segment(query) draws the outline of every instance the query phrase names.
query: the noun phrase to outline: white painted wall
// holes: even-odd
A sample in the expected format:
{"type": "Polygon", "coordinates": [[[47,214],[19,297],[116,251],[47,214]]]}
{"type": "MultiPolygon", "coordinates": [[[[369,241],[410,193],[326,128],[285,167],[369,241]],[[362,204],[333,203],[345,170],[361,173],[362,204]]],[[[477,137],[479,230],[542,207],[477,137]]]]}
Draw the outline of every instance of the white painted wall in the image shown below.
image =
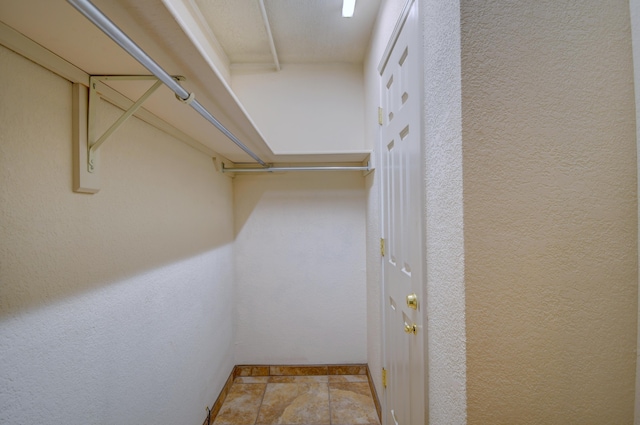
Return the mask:
{"type": "Polygon", "coordinates": [[[427,348],[428,359],[429,416],[431,424],[467,424],[467,383],[465,258],[463,211],[463,150],[461,88],[462,82],[460,36],[461,32],[460,13],[460,2],[456,0],[444,1],[430,0],[419,3],[423,23],[424,64],[423,131],[425,177],[425,232],[426,254],[425,260],[427,308],[425,321],[429,323],[427,348]]]}
{"type": "MultiPolygon", "coordinates": [[[[215,171],[211,159],[135,119],[129,121],[101,147],[102,189],[97,195],[76,194],[71,191],[71,84],[0,46],[0,274],[0,423],[13,425],[39,423],[72,424],[199,424],[206,416],[205,408],[216,398],[233,365],[233,254],[232,180],[215,171]]],[[[104,116],[114,120],[119,111],[105,104],[104,116]]]]}
{"type": "Polygon", "coordinates": [[[294,154],[359,152],[365,150],[365,144],[363,132],[364,120],[364,96],[362,66],[358,65],[336,63],[332,64],[284,64],[280,72],[236,72],[232,74],[232,88],[264,136],[265,140],[276,154],[294,154]]]}
{"type": "Polygon", "coordinates": [[[234,182],[234,205],[236,216],[236,232],[235,253],[237,288],[237,320],[236,359],[238,364],[325,364],[366,362],[365,219],[364,177],[358,172],[307,172],[269,175],[237,175],[234,182]]]}

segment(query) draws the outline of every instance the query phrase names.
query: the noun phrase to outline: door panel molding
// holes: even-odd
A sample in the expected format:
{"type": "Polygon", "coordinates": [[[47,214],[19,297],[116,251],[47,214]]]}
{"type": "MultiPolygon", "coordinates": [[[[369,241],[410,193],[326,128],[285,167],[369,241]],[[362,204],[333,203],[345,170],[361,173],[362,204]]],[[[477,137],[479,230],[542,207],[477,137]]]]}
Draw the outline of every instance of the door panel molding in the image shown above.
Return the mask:
{"type": "Polygon", "coordinates": [[[418,5],[414,0],[408,0],[389,42],[385,56],[380,65],[380,97],[382,104],[382,120],[379,143],[381,179],[382,219],[382,233],[385,240],[385,255],[382,262],[383,290],[383,362],[387,372],[387,387],[384,394],[383,424],[388,425],[424,425],[425,421],[425,354],[426,328],[422,309],[424,297],[423,272],[423,179],[421,131],[421,101],[422,97],[421,54],[418,33],[418,5]],[[407,300],[408,295],[415,295],[418,304],[411,305],[407,300]]]}

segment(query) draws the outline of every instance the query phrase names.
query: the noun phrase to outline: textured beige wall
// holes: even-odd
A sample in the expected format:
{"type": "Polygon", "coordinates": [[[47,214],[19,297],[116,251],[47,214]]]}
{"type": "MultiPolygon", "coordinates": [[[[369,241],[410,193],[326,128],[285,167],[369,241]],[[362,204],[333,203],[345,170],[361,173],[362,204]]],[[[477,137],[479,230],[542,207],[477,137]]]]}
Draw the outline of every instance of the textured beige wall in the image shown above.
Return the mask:
{"type": "MultiPolygon", "coordinates": [[[[635,116],[636,120],[636,146],[640,148],[639,140],[640,142],[640,2],[636,1],[629,1],[632,35],[634,72],[635,100],[636,112],[635,116]]],[[[640,377],[638,371],[638,359],[636,356],[636,384],[635,407],[635,424],[640,424],[640,377]]],[[[640,335],[640,325],[638,328],[638,335],[640,335]]],[[[638,162],[638,168],[640,171],[640,162],[638,162]]],[[[637,356],[640,351],[637,349],[637,356]]],[[[638,215],[640,219],[640,210],[638,215]]],[[[640,344],[640,337],[638,341],[640,344]]]]}
{"type": "Polygon", "coordinates": [[[628,424],[633,422],[637,302],[637,242],[636,157],[632,58],[628,2],[592,0],[578,2],[563,0],[523,1],[462,1],[462,80],[467,340],[468,424],[628,424]]]}
{"type": "MultiPolygon", "coordinates": [[[[101,148],[101,191],[94,195],[72,193],[71,83],[0,46],[0,354],[0,424],[50,423],[65,424],[201,424],[206,415],[205,407],[214,401],[234,365],[233,328],[233,223],[231,179],[216,170],[210,158],[136,119],[128,120],[101,148]]],[[[116,119],[121,111],[103,102],[99,116],[103,125],[116,119]]]]}

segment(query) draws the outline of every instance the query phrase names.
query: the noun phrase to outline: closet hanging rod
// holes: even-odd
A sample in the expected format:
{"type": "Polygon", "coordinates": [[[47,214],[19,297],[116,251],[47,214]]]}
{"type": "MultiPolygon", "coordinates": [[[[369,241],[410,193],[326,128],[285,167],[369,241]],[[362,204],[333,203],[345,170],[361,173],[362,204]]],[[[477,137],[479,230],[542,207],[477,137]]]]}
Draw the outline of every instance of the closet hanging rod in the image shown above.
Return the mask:
{"type": "Polygon", "coordinates": [[[267,164],[244,144],[209,112],[194,98],[194,93],[189,93],[149,56],[132,40],[104,14],[94,5],[88,0],[67,0],[71,5],[101,30],[116,43],[174,92],[177,98],[184,103],[189,105],[246,153],[257,162],[263,166],[267,166],[267,164]]]}
{"type": "Polygon", "coordinates": [[[289,166],[291,167],[283,166],[269,166],[265,168],[225,168],[223,162],[222,172],[247,173],[272,172],[308,171],[371,171],[370,165],[364,166],[289,166]]]}

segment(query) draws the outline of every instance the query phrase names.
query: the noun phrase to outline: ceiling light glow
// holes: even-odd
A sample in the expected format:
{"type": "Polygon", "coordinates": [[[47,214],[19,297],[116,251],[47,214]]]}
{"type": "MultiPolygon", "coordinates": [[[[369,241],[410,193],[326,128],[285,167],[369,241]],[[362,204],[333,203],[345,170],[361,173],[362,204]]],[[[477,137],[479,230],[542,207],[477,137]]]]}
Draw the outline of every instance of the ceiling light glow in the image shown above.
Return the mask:
{"type": "Polygon", "coordinates": [[[356,0],[343,0],[342,16],[346,18],[351,18],[354,14],[356,0]]]}

